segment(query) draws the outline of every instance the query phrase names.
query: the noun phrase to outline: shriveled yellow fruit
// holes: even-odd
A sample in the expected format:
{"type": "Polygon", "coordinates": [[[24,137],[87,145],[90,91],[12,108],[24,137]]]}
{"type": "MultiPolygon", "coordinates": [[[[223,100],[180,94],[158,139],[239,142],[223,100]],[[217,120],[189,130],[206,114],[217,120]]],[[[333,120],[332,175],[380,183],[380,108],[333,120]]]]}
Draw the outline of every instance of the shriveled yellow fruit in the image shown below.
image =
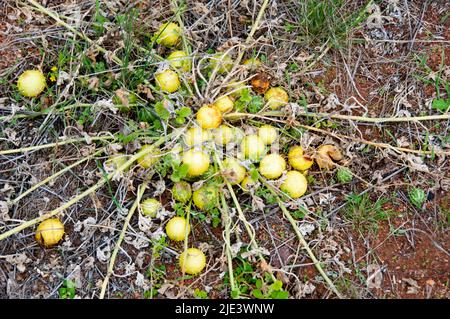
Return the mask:
{"type": "Polygon", "coordinates": [[[243,65],[247,67],[248,69],[255,70],[262,64],[260,60],[258,58],[254,57],[252,58],[246,59],[243,63],[243,65]]]}
{"type": "Polygon", "coordinates": [[[225,53],[220,52],[215,54],[210,58],[210,63],[212,70],[217,69],[217,73],[222,74],[226,73],[226,72],[230,71],[233,66],[233,61],[232,59],[229,55],[225,53]]]}
{"type": "Polygon", "coordinates": [[[203,129],[200,127],[191,127],[191,128],[187,130],[186,134],[182,137],[186,145],[191,147],[196,145],[200,145],[210,140],[211,138],[211,134],[207,131],[203,129]]]}
{"type": "Polygon", "coordinates": [[[335,165],[333,161],[339,161],[343,159],[343,156],[340,150],[335,146],[333,145],[327,144],[319,147],[316,154],[315,158],[318,165],[321,169],[332,169],[335,165]]]}
{"type": "Polygon", "coordinates": [[[190,184],[184,181],[179,181],[181,182],[177,182],[173,185],[172,192],[173,199],[182,203],[185,203],[191,198],[192,194],[192,190],[190,184]]]}
{"type": "Polygon", "coordinates": [[[222,121],[222,116],[220,110],[215,107],[216,106],[210,105],[204,105],[198,110],[196,118],[199,125],[204,129],[213,129],[219,127],[222,121]]]}
{"type": "Polygon", "coordinates": [[[37,228],[35,236],[36,241],[40,244],[46,247],[50,247],[55,245],[63,238],[64,232],[64,226],[58,218],[53,218],[42,221],[37,228]]]}
{"type": "Polygon", "coordinates": [[[20,93],[21,94],[26,97],[36,97],[44,90],[46,86],[46,82],[45,77],[41,71],[37,70],[27,70],[20,75],[17,82],[17,86],[20,93]]]}
{"type": "Polygon", "coordinates": [[[190,59],[186,53],[186,52],[179,50],[175,51],[173,51],[167,58],[168,61],[172,68],[179,69],[185,72],[186,72],[190,71],[191,67],[191,63],[190,59]]]}
{"type": "Polygon", "coordinates": [[[230,143],[234,141],[234,130],[228,126],[224,125],[220,125],[214,132],[214,140],[217,145],[223,146],[230,143]]]}
{"type": "Polygon", "coordinates": [[[314,162],[313,159],[308,156],[305,155],[301,146],[294,146],[289,150],[288,157],[289,164],[295,169],[297,170],[304,171],[308,169],[312,166],[314,162]]]}
{"type": "Polygon", "coordinates": [[[208,170],[210,163],[210,159],[208,155],[201,151],[193,150],[193,149],[184,153],[182,158],[182,162],[188,166],[188,176],[193,177],[199,176],[203,174],[208,170]]]}
{"type": "Polygon", "coordinates": [[[265,151],[265,146],[264,142],[259,136],[255,134],[251,134],[244,137],[241,143],[241,150],[244,155],[245,158],[248,158],[254,161],[258,161],[265,151]]]}
{"type": "Polygon", "coordinates": [[[301,173],[297,171],[288,171],[286,175],[286,177],[282,184],[281,183],[280,189],[292,198],[295,199],[301,197],[306,192],[307,188],[307,181],[304,175],[301,173]]]}
{"type": "Polygon", "coordinates": [[[227,95],[225,95],[220,97],[212,104],[223,113],[226,113],[232,110],[234,106],[234,102],[232,98],[231,98],[227,95]]]}
{"type": "Polygon", "coordinates": [[[153,198],[150,198],[143,200],[140,204],[144,216],[155,217],[156,217],[157,213],[160,209],[162,206],[162,204],[157,200],[153,198]]]}
{"type": "Polygon", "coordinates": [[[241,185],[242,189],[247,192],[248,190],[249,192],[250,188],[257,186],[258,180],[253,179],[250,175],[248,175],[242,180],[241,185]]]}
{"type": "Polygon", "coordinates": [[[286,169],[286,163],[284,159],[281,155],[277,154],[273,153],[275,154],[271,154],[267,155],[261,160],[259,168],[260,174],[269,179],[275,179],[281,176],[282,174],[286,169]]]}
{"type": "Polygon", "coordinates": [[[230,183],[231,184],[235,185],[241,183],[244,178],[245,178],[246,170],[243,166],[239,164],[237,160],[233,158],[227,158],[222,162],[223,168],[223,169],[222,173],[230,183]]]}
{"type": "MultiPolygon", "coordinates": [[[[129,156],[122,153],[118,153],[108,157],[110,158],[106,160],[105,165],[111,169],[112,171],[116,171],[128,161],[129,157],[129,156]]],[[[127,168],[123,170],[125,171],[129,168],[127,166],[127,168]]]]}
{"type": "Polygon", "coordinates": [[[170,47],[176,45],[179,41],[181,33],[181,31],[180,27],[176,24],[172,22],[168,23],[165,23],[161,25],[157,33],[156,34],[157,37],[156,42],[165,46],[170,47]]]}
{"type": "Polygon", "coordinates": [[[277,131],[273,126],[269,125],[262,125],[258,130],[258,134],[259,136],[263,141],[266,145],[270,145],[274,142],[275,142],[278,136],[278,132],[277,131]]]}
{"type": "Polygon", "coordinates": [[[207,211],[215,207],[217,202],[218,193],[217,192],[217,188],[211,185],[204,185],[197,190],[193,192],[193,196],[192,199],[195,206],[201,210],[206,211],[207,211]]]}
{"type": "Polygon", "coordinates": [[[143,145],[140,150],[141,151],[149,149],[153,149],[150,152],[142,156],[137,159],[138,164],[144,168],[149,168],[159,161],[160,157],[160,150],[152,145],[143,145]]]}
{"type": "Polygon", "coordinates": [[[265,95],[265,99],[269,107],[274,110],[278,109],[283,106],[287,104],[289,99],[287,92],[282,88],[280,87],[273,87],[266,91],[265,95]]]}
{"type": "Polygon", "coordinates": [[[179,264],[183,273],[186,273],[191,275],[195,275],[199,273],[203,270],[206,265],[206,258],[203,252],[196,248],[189,248],[181,254],[179,258],[179,264]]]}
{"type": "Polygon", "coordinates": [[[170,219],[166,226],[166,231],[167,235],[171,240],[176,241],[183,241],[190,231],[190,226],[186,219],[182,217],[177,217],[170,219]]]}
{"type": "Polygon", "coordinates": [[[158,86],[164,91],[170,93],[172,93],[178,90],[181,84],[178,76],[177,73],[172,70],[167,69],[163,71],[155,74],[155,79],[158,86]]]}

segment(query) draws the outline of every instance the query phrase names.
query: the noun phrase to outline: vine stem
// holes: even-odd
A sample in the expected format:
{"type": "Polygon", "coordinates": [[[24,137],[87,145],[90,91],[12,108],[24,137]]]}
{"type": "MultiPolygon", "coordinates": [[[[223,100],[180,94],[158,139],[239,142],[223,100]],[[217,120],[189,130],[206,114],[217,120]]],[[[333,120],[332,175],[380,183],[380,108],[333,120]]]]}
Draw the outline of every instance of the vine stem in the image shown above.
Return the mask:
{"type": "Polygon", "coordinates": [[[27,221],[12,229],[1,234],[0,235],[0,241],[5,239],[17,233],[42,221],[52,217],[62,212],[85,197],[91,194],[103,186],[106,182],[124,171],[130,166],[139,158],[151,153],[155,148],[162,144],[173,135],[171,134],[161,138],[150,147],[142,149],[137,153],[132,156],[123,164],[115,171],[109,174],[104,178],[100,180],[94,185],[83,192],[57,208],[31,220],[27,221]]]}
{"type": "MultiPolygon", "coordinates": [[[[280,123],[287,124],[294,126],[328,135],[338,139],[346,139],[380,148],[385,148],[394,150],[398,152],[404,152],[417,154],[422,155],[432,155],[432,154],[449,156],[450,152],[442,151],[431,151],[411,149],[400,147],[393,146],[387,143],[381,143],[368,141],[364,139],[353,137],[331,132],[321,129],[301,124],[299,121],[293,120],[294,121],[276,119],[272,116],[265,116],[260,114],[240,113],[229,113],[228,116],[228,120],[236,120],[243,117],[258,118],[280,123]],[[232,114],[235,114],[234,117],[231,117],[232,114]],[[242,114],[238,117],[237,114],[242,114]]],[[[225,114],[225,119],[227,116],[225,114]]]]}
{"type": "Polygon", "coordinates": [[[322,267],[319,261],[316,257],[303,236],[299,230],[295,220],[287,209],[282,201],[271,185],[269,185],[261,176],[260,178],[261,182],[267,187],[276,198],[278,204],[284,215],[289,221],[293,228],[299,240],[303,247],[307,252],[310,258],[314,264],[316,268],[324,279],[330,288],[340,300],[343,298],[342,294],[339,292],[331,280],[325,272],[322,267]]]}
{"type": "MultiPolygon", "coordinates": [[[[234,204],[239,216],[239,218],[243,223],[248,234],[250,238],[250,244],[257,253],[260,260],[268,264],[265,260],[264,256],[261,254],[259,246],[255,239],[255,231],[251,227],[246,218],[243,212],[232,186],[228,180],[224,176],[224,180],[226,184],[232,198],[234,204]]],[[[223,167],[222,163],[218,157],[217,153],[213,153],[220,170],[223,171],[223,167]]],[[[273,274],[272,270],[270,270],[270,274],[273,281],[277,280],[273,274]]]]}
{"type": "Polygon", "coordinates": [[[235,283],[234,276],[232,261],[231,245],[230,234],[230,226],[232,222],[232,221],[229,214],[229,208],[226,202],[225,197],[223,193],[221,193],[222,209],[223,207],[222,214],[222,220],[224,224],[225,230],[225,239],[227,259],[229,276],[232,292],[237,291],[235,283]]]}
{"type": "MultiPolygon", "coordinates": [[[[384,118],[376,117],[378,118],[371,117],[357,116],[336,114],[324,113],[315,113],[307,112],[305,113],[298,113],[297,116],[310,117],[333,118],[331,119],[351,120],[360,122],[375,123],[379,124],[382,123],[413,122],[419,121],[442,120],[446,120],[450,119],[450,113],[446,114],[434,115],[411,117],[388,117],[384,118]]],[[[258,115],[269,117],[271,116],[276,117],[289,117],[289,115],[282,111],[273,111],[269,112],[263,112],[258,115]]],[[[224,115],[225,118],[244,117],[251,117],[258,114],[243,113],[235,112],[224,115]]]]}
{"type": "Polygon", "coordinates": [[[138,191],[137,197],[132,206],[124,222],[121,232],[117,241],[114,249],[112,253],[106,275],[103,281],[101,290],[99,298],[104,300],[106,289],[113,271],[114,266],[116,258],[122,242],[124,238],[129,224],[131,219],[139,204],[140,200],[143,195],[148,184],[146,181],[139,186],[138,191]]]}
{"type": "Polygon", "coordinates": [[[6,155],[10,154],[21,153],[30,151],[34,151],[43,149],[55,147],[72,143],[80,142],[87,141],[85,142],[92,141],[97,141],[114,140],[115,138],[116,137],[110,135],[106,135],[104,136],[91,137],[85,138],[81,138],[69,139],[56,142],[47,144],[33,146],[15,149],[6,150],[0,151],[0,155],[6,155]]]}
{"type": "Polygon", "coordinates": [[[90,44],[95,46],[97,50],[105,54],[111,54],[111,59],[122,67],[123,63],[114,53],[108,51],[96,43],[88,37],[71,26],[62,20],[58,14],[44,7],[34,0],[25,0],[29,3],[38,11],[47,15],[54,19],[55,21],[86,41],[90,44]]]}
{"type": "Polygon", "coordinates": [[[10,202],[11,205],[17,204],[20,200],[35,190],[51,181],[55,179],[59,176],[71,169],[96,156],[100,154],[105,151],[105,148],[103,148],[88,156],[83,157],[82,159],[76,162],[75,162],[54,174],[41,181],[30,188],[23,193],[21,194],[10,202]]]}

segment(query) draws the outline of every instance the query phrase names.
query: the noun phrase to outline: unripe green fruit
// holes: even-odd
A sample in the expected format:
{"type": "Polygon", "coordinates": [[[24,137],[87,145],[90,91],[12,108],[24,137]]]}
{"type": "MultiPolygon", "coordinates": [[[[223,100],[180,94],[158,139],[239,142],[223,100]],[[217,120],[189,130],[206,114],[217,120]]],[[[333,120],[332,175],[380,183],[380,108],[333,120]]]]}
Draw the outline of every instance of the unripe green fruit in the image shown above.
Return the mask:
{"type": "Polygon", "coordinates": [[[174,199],[175,200],[184,203],[188,202],[192,195],[192,192],[190,184],[184,181],[179,182],[175,183],[172,189],[172,195],[174,199]]]}

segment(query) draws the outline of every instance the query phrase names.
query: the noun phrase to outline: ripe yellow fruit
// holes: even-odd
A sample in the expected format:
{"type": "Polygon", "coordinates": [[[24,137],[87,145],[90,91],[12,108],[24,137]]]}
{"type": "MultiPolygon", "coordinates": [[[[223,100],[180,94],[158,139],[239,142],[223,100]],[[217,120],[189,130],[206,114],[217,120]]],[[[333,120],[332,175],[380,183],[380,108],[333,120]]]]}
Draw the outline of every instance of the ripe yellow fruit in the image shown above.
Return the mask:
{"type": "Polygon", "coordinates": [[[147,198],[149,199],[146,199],[140,203],[142,211],[145,216],[154,217],[156,217],[157,212],[159,211],[162,206],[162,205],[158,200],[151,198],[147,198]]]}
{"type": "Polygon", "coordinates": [[[270,88],[265,94],[265,99],[268,105],[272,110],[276,110],[285,105],[288,103],[289,98],[287,93],[283,88],[279,87],[273,87],[275,88],[270,88]]]}
{"type": "Polygon", "coordinates": [[[170,93],[172,93],[178,90],[181,84],[178,76],[177,73],[172,70],[167,69],[163,71],[156,74],[155,75],[155,79],[158,86],[164,91],[170,93]]]}
{"type": "Polygon", "coordinates": [[[26,97],[36,97],[44,90],[46,86],[46,82],[45,77],[41,71],[37,70],[27,70],[20,75],[17,82],[18,89],[21,94],[26,97]]]}
{"type": "Polygon", "coordinates": [[[165,46],[169,47],[173,46],[177,44],[180,38],[181,30],[179,26],[176,24],[171,22],[169,23],[165,23],[161,25],[157,33],[156,34],[157,37],[156,42],[165,46]]]}
{"type": "Polygon", "coordinates": [[[246,192],[247,192],[258,183],[258,180],[253,179],[250,175],[248,175],[242,180],[241,185],[242,189],[246,192]]]}
{"type": "Polygon", "coordinates": [[[191,197],[192,196],[192,192],[190,184],[184,181],[180,181],[180,182],[175,183],[172,189],[172,193],[173,199],[182,203],[186,203],[191,197]]]}
{"type": "Polygon", "coordinates": [[[219,127],[222,121],[222,116],[220,110],[215,107],[216,106],[208,105],[204,105],[198,110],[196,118],[199,125],[204,129],[213,129],[219,127]]]}
{"type": "Polygon", "coordinates": [[[220,125],[219,128],[216,129],[214,133],[214,140],[217,145],[223,146],[228,144],[229,143],[234,141],[234,130],[228,126],[224,125],[220,125]]]}
{"type": "Polygon", "coordinates": [[[252,70],[256,70],[262,63],[258,58],[254,57],[255,58],[250,58],[244,61],[243,64],[245,66],[249,69],[252,70]]]}
{"type": "Polygon", "coordinates": [[[269,179],[275,179],[281,176],[282,174],[286,169],[286,163],[283,157],[278,154],[271,154],[267,155],[261,160],[259,168],[260,174],[269,179]]]}
{"type": "Polygon", "coordinates": [[[217,69],[217,73],[222,74],[226,73],[226,72],[230,71],[233,66],[233,62],[231,57],[225,53],[220,52],[213,55],[210,60],[210,64],[212,69],[217,69]]]}
{"type": "Polygon", "coordinates": [[[209,132],[199,127],[191,127],[191,128],[187,130],[186,134],[184,135],[183,139],[186,145],[191,147],[193,146],[200,145],[210,140],[211,136],[209,132]]]}
{"type": "Polygon", "coordinates": [[[301,146],[294,146],[289,150],[288,157],[289,164],[295,169],[297,170],[304,171],[308,169],[312,166],[314,162],[313,159],[305,155],[301,146]]]}
{"type": "Polygon", "coordinates": [[[151,145],[143,145],[140,150],[141,151],[148,149],[152,149],[153,147],[153,150],[148,153],[147,154],[142,156],[137,159],[138,164],[144,168],[149,168],[160,160],[160,150],[151,145]]]}
{"type": "Polygon", "coordinates": [[[241,183],[244,178],[245,178],[246,170],[243,166],[239,164],[237,160],[232,158],[227,158],[222,162],[223,168],[222,174],[224,175],[229,182],[231,184],[235,185],[241,183]]]}
{"type": "Polygon", "coordinates": [[[301,197],[306,192],[307,188],[307,181],[304,175],[301,173],[297,171],[288,171],[286,175],[286,178],[280,187],[280,189],[292,198],[295,199],[301,197]]]}
{"type": "Polygon", "coordinates": [[[233,99],[226,95],[223,96],[218,98],[213,104],[213,105],[223,113],[226,113],[232,110],[234,106],[234,102],[233,99]]]}
{"type": "Polygon", "coordinates": [[[241,143],[241,150],[244,155],[245,158],[248,158],[254,161],[258,161],[265,151],[265,146],[264,142],[259,136],[255,134],[251,134],[244,137],[241,143]]]}
{"type": "Polygon", "coordinates": [[[189,72],[191,68],[191,64],[190,59],[186,53],[186,52],[179,50],[175,51],[173,51],[167,58],[168,61],[172,68],[179,69],[185,72],[189,72]]]}
{"type": "Polygon", "coordinates": [[[172,217],[174,218],[170,219],[166,226],[166,232],[169,238],[174,241],[183,241],[190,231],[190,226],[185,218],[181,217],[172,217]]]}
{"type": "Polygon", "coordinates": [[[207,211],[215,207],[217,202],[218,193],[217,192],[217,188],[211,185],[204,185],[197,190],[193,192],[193,196],[192,198],[195,206],[201,210],[203,211],[207,211]]]}
{"type": "Polygon", "coordinates": [[[192,149],[184,153],[182,159],[183,163],[188,165],[188,176],[193,177],[199,176],[203,174],[208,170],[210,163],[210,159],[208,155],[201,151],[197,151],[192,149]]]}
{"type": "Polygon", "coordinates": [[[58,218],[51,218],[41,222],[37,228],[35,236],[36,241],[40,244],[46,247],[50,247],[55,245],[63,238],[64,232],[64,226],[58,218]]]}
{"type": "Polygon", "coordinates": [[[259,136],[263,141],[266,145],[271,145],[277,139],[278,135],[277,131],[273,126],[269,125],[262,125],[258,130],[258,134],[259,136]]]}
{"type": "Polygon", "coordinates": [[[196,248],[189,248],[181,254],[179,258],[179,264],[183,273],[186,273],[191,275],[195,275],[199,273],[203,270],[206,265],[206,258],[203,252],[196,248]]]}

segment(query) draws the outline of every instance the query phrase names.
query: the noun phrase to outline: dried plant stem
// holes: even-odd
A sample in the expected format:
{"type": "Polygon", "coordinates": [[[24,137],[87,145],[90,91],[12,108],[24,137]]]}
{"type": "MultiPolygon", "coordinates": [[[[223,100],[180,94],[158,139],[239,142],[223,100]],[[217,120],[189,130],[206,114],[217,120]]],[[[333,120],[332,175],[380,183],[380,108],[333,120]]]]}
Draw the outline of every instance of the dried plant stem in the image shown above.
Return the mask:
{"type": "Polygon", "coordinates": [[[293,228],[299,240],[303,247],[307,252],[310,258],[314,264],[316,268],[324,279],[330,288],[336,295],[338,298],[342,299],[343,297],[323,269],[320,262],[315,256],[305,239],[299,230],[295,220],[289,212],[273,187],[266,182],[261,176],[260,178],[261,182],[267,187],[276,198],[278,204],[284,215],[289,221],[293,228]]]}
{"type": "Polygon", "coordinates": [[[5,155],[18,153],[22,153],[30,151],[34,151],[49,148],[55,147],[68,144],[80,142],[85,142],[89,143],[93,141],[99,141],[114,140],[115,138],[114,136],[110,135],[104,135],[106,136],[101,136],[82,138],[69,139],[47,144],[33,146],[15,149],[6,150],[0,151],[0,155],[5,155]]]}
{"type": "Polygon", "coordinates": [[[130,166],[139,158],[146,155],[151,153],[155,148],[162,144],[173,135],[170,134],[169,135],[161,138],[150,147],[146,148],[131,156],[129,160],[119,167],[118,167],[116,171],[109,174],[104,178],[100,180],[94,185],[80,194],[76,196],[70,200],[59,207],[38,217],[23,223],[10,230],[0,234],[0,241],[5,239],[17,233],[42,221],[52,217],[62,212],[85,197],[93,193],[98,189],[105,185],[107,181],[126,170],[130,166]]]}
{"type": "MultiPolygon", "coordinates": [[[[264,256],[261,254],[259,246],[255,238],[255,232],[251,225],[247,220],[243,212],[238,199],[234,191],[232,186],[226,178],[223,178],[226,184],[236,209],[238,213],[239,219],[242,221],[250,239],[250,244],[252,248],[257,254],[261,262],[268,264],[265,260],[264,256]]],[[[214,156],[217,163],[221,171],[223,170],[222,163],[215,152],[214,156]]],[[[274,276],[272,271],[270,271],[271,278],[275,281],[276,279],[274,276]]]]}
{"type": "Polygon", "coordinates": [[[84,162],[89,160],[105,151],[105,148],[103,148],[90,155],[84,157],[80,160],[71,164],[71,165],[67,166],[63,169],[48,177],[36,184],[14,199],[9,203],[12,205],[17,204],[20,200],[29,194],[43,185],[44,185],[55,179],[59,176],[61,175],[84,162]]]}
{"type": "Polygon", "coordinates": [[[222,221],[224,225],[225,231],[225,240],[227,260],[230,283],[232,292],[236,291],[236,287],[235,283],[234,276],[232,261],[231,245],[230,234],[230,227],[232,223],[231,216],[230,218],[228,205],[226,202],[225,197],[223,193],[220,194],[221,197],[222,207],[221,216],[222,214],[222,221]]]}
{"type": "MultiPolygon", "coordinates": [[[[308,112],[304,113],[299,113],[295,116],[310,117],[316,117],[337,119],[371,123],[384,123],[407,122],[425,121],[436,120],[446,120],[450,119],[450,113],[446,114],[411,117],[396,117],[376,118],[360,116],[344,115],[339,114],[321,113],[315,113],[308,112]]],[[[237,112],[227,114],[223,117],[227,118],[252,117],[258,115],[268,117],[289,117],[289,115],[282,111],[272,111],[268,112],[264,112],[259,114],[241,113],[237,112]]]]}
{"type": "Polygon", "coordinates": [[[99,298],[104,299],[105,294],[108,283],[113,271],[115,261],[122,242],[125,236],[128,226],[133,215],[137,208],[141,198],[147,187],[148,183],[144,182],[139,186],[138,191],[137,197],[132,206],[124,222],[123,227],[120,234],[113,251],[111,255],[110,261],[108,266],[107,273],[103,281],[101,290],[99,298]]]}
{"type": "Polygon", "coordinates": [[[89,38],[85,35],[74,28],[62,20],[58,14],[44,7],[34,0],[25,0],[29,3],[34,6],[35,9],[40,12],[49,16],[55,20],[59,24],[63,26],[69,30],[95,47],[99,51],[105,54],[110,54],[112,60],[122,67],[123,63],[114,53],[108,51],[89,38]]]}
{"type": "Polygon", "coordinates": [[[266,116],[258,114],[240,113],[230,113],[230,114],[224,116],[229,120],[236,120],[243,117],[257,118],[285,124],[317,132],[331,136],[338,139],[346,139],[380,148],[392,149],[397,152],[404,152],[417,154],[422,155],[432,155],[432,154],[449,156],[450,152],[442,151],[431,151],[410,149],[406,148],[393,146],[387,143],[383,143],[368,141],[364,139],[349,136],[331,132],[321,129],[310,126],[304,125],[299,122],[295,120],[281,120],[270,116],[266,116]],[[240,116],[236,115],[240,114],[240,116]]]}

